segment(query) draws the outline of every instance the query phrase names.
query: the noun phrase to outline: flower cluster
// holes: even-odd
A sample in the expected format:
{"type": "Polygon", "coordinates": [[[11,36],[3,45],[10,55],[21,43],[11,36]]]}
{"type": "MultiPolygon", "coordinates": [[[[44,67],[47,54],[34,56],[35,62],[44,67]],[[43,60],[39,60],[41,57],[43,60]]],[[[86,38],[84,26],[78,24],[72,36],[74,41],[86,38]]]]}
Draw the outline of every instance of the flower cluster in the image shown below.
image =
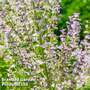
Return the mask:
{"type": "Polygon", "coordinates": [[[61,85],[60,83],[59,86],[56,86],[61,90],[62,90],[68,87],[68,89],[78,88],[83,87],[81,86],[85,84],[85,80],[87,73],[88,64],[89,64],[86,59],[87,54],[86,52],[86,48],[84,51],[83,47],[84,48],[86,44],[84,42],[83,46],[80,42],[80,38],[79,35],[81,27],[80,26],[79,17],[79,13],[74,13],[73,15],[69,17],[69,21],[65,23],[67,23],[67,28],[59,31],[63,34],[60,35],[61,42],[62,42],[60,46],[57,48],[61,50],[61,57],[60,55],[62,62],[61,62],[63,69],[62,67],[62,72],[61,76],[63,77],[63,81],[61,85]],[[70,75],[70,77],[68,76],[66,75],[70,75]],[[67,84],[69,81],[69,85],[67,84]],[[67,29],[67,33],[66,31],[67,29]],[[68,41],[67,39],[68,37],[68,41]],[[64,74],[64,78],[63,76],[64,74]]]}
{"type": "Polygon", "coordinates": [[[80,28],[79,17],[79,13],[74,13],[74,15],[69,17],[69,22],[67,22],[68,35],[70,36],[70,42],[71,48],[73,44],[74,45],[73,48],[78,45],[80,39],[79,38],[80,28]]]}

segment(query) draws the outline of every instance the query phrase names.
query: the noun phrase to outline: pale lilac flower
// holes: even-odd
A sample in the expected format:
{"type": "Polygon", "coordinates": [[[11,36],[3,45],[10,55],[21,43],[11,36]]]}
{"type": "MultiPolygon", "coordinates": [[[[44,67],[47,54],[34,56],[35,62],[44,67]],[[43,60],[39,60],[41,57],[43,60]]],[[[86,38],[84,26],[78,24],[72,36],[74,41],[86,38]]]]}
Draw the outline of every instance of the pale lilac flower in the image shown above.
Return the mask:
{"type": "Polygon", "coordinates": [[[61,30],[59,31],[64,35],[66,35],[65,29],[63,29],[61,30]]]}
{"type": "Polygon", "coordinates": [[[65,38],[63,37],[60,38],[62,42],[65,42],[65,38]]]}
{"type": "Polygon", "coordinates": [[[4,33],[5,31],[5,47],[8,48],[8,41],[10,29],[9,28],[5,28],[4,33]]]}
{"type": "Polygon", "coordinates": [[[46,45],[50,45],[50,42],[46,41],[45,44],[46,45]]]}
{"type": "Polygon", "coordinates": [[[60,38],[62,42],[65,42],[65,35],[60,35],[60,38]]]}
{"type": "Polygon", "coordinates": [[[18,12],[20,8],[20,4],[18,0],[16,3],[16,11],[18,12]]]}
{"type": "Polygon", "coordinates": [[[12,46],[17,46],[17,44],[18,43],[14,42],[13,41],[12,46]]]}
{"type": "Polygon", "coordinates": [[[61,46],[56,47],[59,49],[60,49],[64,48],[61,46]]]}

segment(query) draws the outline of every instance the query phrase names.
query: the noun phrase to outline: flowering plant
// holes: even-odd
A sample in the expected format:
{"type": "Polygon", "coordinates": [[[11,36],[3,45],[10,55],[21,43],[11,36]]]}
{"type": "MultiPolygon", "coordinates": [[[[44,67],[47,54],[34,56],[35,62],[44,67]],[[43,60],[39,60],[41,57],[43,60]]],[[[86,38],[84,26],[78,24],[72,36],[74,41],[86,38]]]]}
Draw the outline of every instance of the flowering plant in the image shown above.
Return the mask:
{"type": "MultiPolygon", "coordinates": [[[[3,35],[3,45],[1,49],[2,51],[3,49],[1,56],[0,56],[4,62],[8,65],[6,69],[6,73],[5,77],[9,79],[20,78],[27,78],[32,81],[28,81],[28,87],[26,87],[22,90],[30,88],[32,90],[75,90],[81,86],[84,85],[87,68],[87,62],[84,57],[86,53],[83,48],[83,44],[80,41],[79,35],[81,27],[80,25],[79,18],[79,13],[74,13],[71,17],[70,15],[69,20],[66,24],[67,28],[60,30],[61,34],[59,37],[54,34],[54,30],[57,29],[58,20],[60,17],[60,8],[61,8],[58,0],[53,0],[53,2],[50,0],[19,0],[15,1],[9,0],[6,2],[3,0],[2,5],[3,6],[1,11],[0,12],[0,24],[1,32],[3,35]],[[58,42],[57,38],[61,39],[60,40],[60,44],[58,46],[57,42],[58,42]]],[[[23,88],[19,86],[20,90],[23,88]]],[[[8,86],[7,90],[11,88],[9,87],[8,86]]],[[[17,90],[17,87],[13,88],[17,90]]],[[[3,74],[0,76],[3,77],[3,74]]]]}

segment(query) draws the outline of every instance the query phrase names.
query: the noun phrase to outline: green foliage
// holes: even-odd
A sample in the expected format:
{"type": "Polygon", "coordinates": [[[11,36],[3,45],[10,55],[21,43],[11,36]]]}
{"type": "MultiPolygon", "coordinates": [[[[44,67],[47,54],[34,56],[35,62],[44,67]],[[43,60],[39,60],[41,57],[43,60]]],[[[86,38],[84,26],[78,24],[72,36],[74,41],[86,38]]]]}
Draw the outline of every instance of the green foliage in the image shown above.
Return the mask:
{"type": "Polygon", "coordinates": [[[5,62],[3,58],[0,58],[0,77],[3,77],[1,76],[6,77],[7,77],[7,75],[8,63],[5,62]]]}

